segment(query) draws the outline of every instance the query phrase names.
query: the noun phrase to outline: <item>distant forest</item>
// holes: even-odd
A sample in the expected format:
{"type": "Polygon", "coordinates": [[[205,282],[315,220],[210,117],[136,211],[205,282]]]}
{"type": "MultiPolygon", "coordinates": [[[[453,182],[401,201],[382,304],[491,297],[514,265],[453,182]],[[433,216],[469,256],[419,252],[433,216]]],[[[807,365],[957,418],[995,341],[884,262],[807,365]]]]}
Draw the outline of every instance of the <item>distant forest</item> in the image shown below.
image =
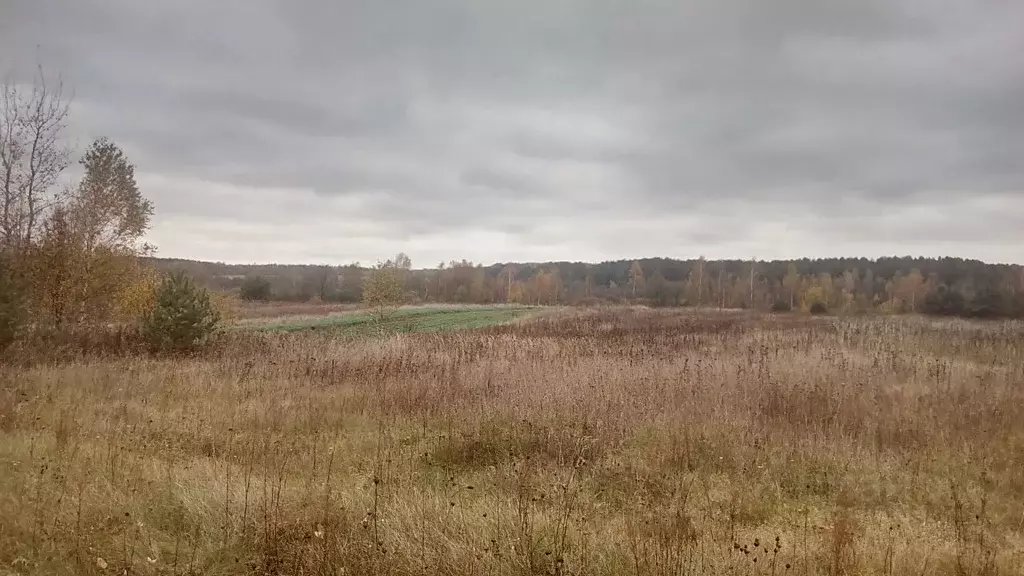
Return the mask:
{"type": "MultiPolygon", "coordinates": [[[[563,262],[482,265],[456,260],[430,269],[412,269],[406,256],[399,255],[408,302],[561,304],[640,303],[655,306],[694,306],[784,311],[799,310],[820,313],[860,313],[874,311],[996,318],[1024,316],[1024,267],[953,258],[844,258],[759,261],[650,258],[597,263],[563,262]]],[[[363,279],[370,269],[356,264],[344,266],[290,265],[242,265],[155,258],[151,260],[160,270],[184,269],[211,290],[237,293],[243,298],[255,300],[357,302],[361,299],[363,279]]]]}

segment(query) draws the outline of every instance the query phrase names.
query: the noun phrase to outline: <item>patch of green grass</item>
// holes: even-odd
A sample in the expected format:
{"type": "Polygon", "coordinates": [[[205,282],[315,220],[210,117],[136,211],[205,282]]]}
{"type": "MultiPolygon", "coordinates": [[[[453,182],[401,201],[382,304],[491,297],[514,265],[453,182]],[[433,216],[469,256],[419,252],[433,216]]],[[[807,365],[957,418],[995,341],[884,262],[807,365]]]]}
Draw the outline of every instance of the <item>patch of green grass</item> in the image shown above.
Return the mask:
{"type": "Polygon", "coordinates": [[[386,333],[409,332],[431,332],[478,328],[504,323],[520,318],[537,310],[535,307],[505,306],[474,306],[465,308],[439,307],[402,308],[396,311],[383,322],[379,324],[371,314],[357,314],[297,320],[259,325],[260,330],[280,331],[315,330],[330,330],[341,335],[367,335],[382,331],[386,333]]]}

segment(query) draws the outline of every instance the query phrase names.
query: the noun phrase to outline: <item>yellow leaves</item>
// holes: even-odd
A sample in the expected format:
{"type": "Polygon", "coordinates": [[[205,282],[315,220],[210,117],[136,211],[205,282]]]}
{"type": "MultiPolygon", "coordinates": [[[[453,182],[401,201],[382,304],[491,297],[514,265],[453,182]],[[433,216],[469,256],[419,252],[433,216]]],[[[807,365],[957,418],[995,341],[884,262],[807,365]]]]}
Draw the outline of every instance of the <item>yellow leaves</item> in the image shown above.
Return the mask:
{"type": "Polygon", "coordinates": [[[824,287],[818,286],[812,286],[806,289],[801,297],[801,307],[808,310],[814,303],[826,303],[824,287]]]}
{"type": "Polygon", "coordinates": [[[156,288],[159,283],[159,278],[155,271],[148,267],[136,264],[127,271],[116,301],[115,310],[115,318],[120,321],[129,322],[138,319],[151,310],[156,303],[156,288]]]}
{"type": "Polygon", "coordinates": [[[523,303],[525,300],[525,291],[524,287],[522,283],[517,282],[512,284],[510,293],[509,297],[509,301],[515,303],[523,303]]]}
{"type": "Polygon", "coordinates": [[[363,304],[370,309],[372,313],[379,322],[386,319],[395,308],[402,304],[404,296],[403,292],[404,288],[400,277],[396,269],[388,263],[374,268],[364,283],[363,290],[363,304]]]}
{"type": "Polygon", "coordinates": [[[234,294],[221,292],[209,291],[209,297],[212,305],[219,315],[221,321],[231,321],[239,318],[238,299],[234,294]]]}

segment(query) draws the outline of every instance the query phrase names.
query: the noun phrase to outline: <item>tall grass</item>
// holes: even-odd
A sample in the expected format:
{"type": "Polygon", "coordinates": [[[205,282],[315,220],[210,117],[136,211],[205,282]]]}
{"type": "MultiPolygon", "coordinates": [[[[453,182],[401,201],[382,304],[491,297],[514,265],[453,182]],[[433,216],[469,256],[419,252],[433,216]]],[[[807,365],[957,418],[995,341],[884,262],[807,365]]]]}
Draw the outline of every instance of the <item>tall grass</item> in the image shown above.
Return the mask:
{"type": "Polygon", "coordinates": [[[318,332],[278,333],[238,332],[204,357],[174,360],[108,356],[0,370],[0,566],[19,574],[878,574],[1024,574],[1024,333],[1014,324],[936,323],[914,318],[809,319],[620,308],[557,313],[483,330],[340,340],[318,332]]]}

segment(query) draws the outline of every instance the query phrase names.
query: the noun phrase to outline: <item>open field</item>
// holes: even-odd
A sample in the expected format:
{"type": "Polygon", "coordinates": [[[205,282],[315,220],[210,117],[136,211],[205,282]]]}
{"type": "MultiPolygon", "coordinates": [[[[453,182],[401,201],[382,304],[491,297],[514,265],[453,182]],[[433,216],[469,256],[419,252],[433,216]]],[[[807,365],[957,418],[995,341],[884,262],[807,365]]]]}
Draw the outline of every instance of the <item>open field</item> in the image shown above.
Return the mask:
{"type": "Polygon", "coordinates": [[[400,308],[387,315],[385,320],[380,320],[364,309],[359,309],[319,316],[302,315],[271,317],[236,322],[234,326],[276,331],[314,330],[328,330],[338,335],[387,334],[405,332],[431,332],[479,328],[511,321],[538,312],[542,308],[510,305],[476,306],[435,305],[431,306],[413,306],[400,308]]]}
{"type": "Polygon", "coordinates": [[[271,318],[290,316],[295,317],[319,317],[357,312],[360,307],[359,304],[318,303],[304,302],[267,302],[238,300],[234,302],[232,311],[239,321],[253,321],[271,318]]]}
{"type": "Polygon", "coordinates": [[[478,330],[399,334],[386,339],[337,338],[334,330],[234,331],[214,351],[196,359],[100,359],[0,371],[0,570],[20,574],[589,574],[848,574],[1024,574],[1024,332],[1018,324],[935,322],[909,316],[831,319],[626,308],[555,312],[478,330]]]}

